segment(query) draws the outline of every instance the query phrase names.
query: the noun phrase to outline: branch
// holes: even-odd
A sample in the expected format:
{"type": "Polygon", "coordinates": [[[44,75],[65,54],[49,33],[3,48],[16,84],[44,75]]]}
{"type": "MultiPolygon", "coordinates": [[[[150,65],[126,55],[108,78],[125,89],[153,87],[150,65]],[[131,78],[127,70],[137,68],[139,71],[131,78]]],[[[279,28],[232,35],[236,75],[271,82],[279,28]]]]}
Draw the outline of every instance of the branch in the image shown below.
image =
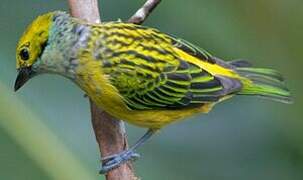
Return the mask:
{"type": "MultiPolygon", "coordinates": [[[[92,119],[92,123],[95,134],[99,147],[100,152],[103,157],[118,153],[126,149],[127,149],[127,140],[123,123],[119,120],[116,120],[105,112],[100,109],[90,100],[91,113],[92,119]]],[[[71,14],[72,16],[83,19],[90,22],[97,23],[101,23],[98,7],[98,0],[68,0],[71,14]]],[[[111,171],[106,174],[106,180],[132,180],[137,179],[134,174],[131,162],[128,162],[111,171]]]]}
{"type": "MultiPolygon", "coordinates": [[[[104,157],[115,154],[127,149],[128,145],[125,131],[124,122],[115,119],[109,115],[104,111],[98,108],[90,98],[90,106],[92,118],[92,123],[96,138],[99,145],[100,152],[104,157]]],[[[97,23],[101,23],[98,6],[98,0],[68,0],[70,11],[72,16],[83,19],[89,22],[97,23]]],[[[131,180],[138,179],[134,174],[132,166],[130,162],[126,162],[128,163],[123,164],[117,168],[112,170],[106,174],[106,180],[131,180]]],[[[145,4],[128,20],[129,23],[142,24],[149,15],[162,0],[147,0],[145,4]]]]}
{"type": "Polygon", "coordinates": [[[68,0],[70,11],[72,16],[85,20],[89,22],[97,23],[101,23],[101,19],[100,17],[98,5],[98,1],[96,0],[68,0]]]}
{"type": "Polygon", "coordinates": [[[137,11],[128,21],[129,23],[138,24],[142,24],[151,13],[157,6],[161,1],[162,0],[147,0],[143,6],[139,9],[137,11]]]}

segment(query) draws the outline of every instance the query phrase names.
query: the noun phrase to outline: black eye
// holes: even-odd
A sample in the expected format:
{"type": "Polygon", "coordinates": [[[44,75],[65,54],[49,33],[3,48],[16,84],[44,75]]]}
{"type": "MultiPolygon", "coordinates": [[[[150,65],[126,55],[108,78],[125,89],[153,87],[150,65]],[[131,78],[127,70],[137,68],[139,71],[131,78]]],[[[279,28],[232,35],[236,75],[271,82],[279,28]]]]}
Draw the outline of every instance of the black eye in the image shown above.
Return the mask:
{"type": "Polygon", "coordinates": [[[25,48],[21,50],[19,54],[21,58],[21,59],[25,61],[29,59],[29,53],[28,49],[25,48]]]}

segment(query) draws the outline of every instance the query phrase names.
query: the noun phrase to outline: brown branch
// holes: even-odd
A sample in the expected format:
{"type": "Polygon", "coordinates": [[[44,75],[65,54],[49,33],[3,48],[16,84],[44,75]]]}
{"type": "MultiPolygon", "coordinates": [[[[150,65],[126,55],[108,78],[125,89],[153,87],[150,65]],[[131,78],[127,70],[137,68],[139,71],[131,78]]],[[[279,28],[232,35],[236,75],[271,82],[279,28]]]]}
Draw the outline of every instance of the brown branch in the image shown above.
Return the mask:
{"type": "MultiPolygon", "coordinates": [[[[123,122],[115,119],[99,108],[90,99],[90,104],[93,128],[95,133],[96,139],[99,145],[100,152],[103,157],[115,154],[127,149],[128,145],[126,136],[125,129],[123,122]]],[[[97,23],[101,23],[98,6],[98,0],[68,0],[70,11],[72,16],[83,19],[89,22],[97,23]]],[[[138,179],[134,174],[131,162],[126,162],[128,163],[123,164],[117,168],[112,170],[106,174],[106,180],[131,180],[138,179]]],[[[149,15],[154,9],[162,0],[147,0],[145,4],[127,21],[135,24],[142,24],[149,15]]]]}
{"type": "MultiPolygon", "coordinates": [[[[115,119],[108,114],[104,111],[100,109],[90,100],[91,107],[92,121],[93,126],[97,141],[98,142],[100,151],[103,157],[104,157],[118,153],[128,148],[124,124],[122,121],[115,119]]],[[[128,163],[123,164],[117,168],[110,171],[105,175],[107,180],[134,180],[139,178],[135,177],[132,165],[130,161],[126,162],[128,163]]]]}
{"type": "MultiPolygon", "coordinates": [[[[90,100],[91,113],[92,119],[92,123],[96,138],[99,145],[99,150],[103,157],[115,154],[127,149],[127,140],[123,123],[119,120],[116,120],[105,112],[100,109],[90,100]]],[[[98,0],[68,0],[71,14],[72,16],[83,19],[90,22],[96,23],[100,23],[101,21],[98,8],[98,0]]],[[[131,162],[128,162],[111,171],[106,174],[106,180],[132,180],[137,179],[134,174],[131,162]]]]}
{"type": "Polygon", "coordinates": [[[85,20],[89,22],[97,23],[101,23],[101,19],[100,17],[98,5],[98,1],[96,0],[68,0],[70,11],[72,16],[85,20]]]}
{"type": "Polygon", "coordinates": [[[139,9],[138,8],[137,12],[127,21],[134,24],[142,24],[150,14],[157,6],[161,1],[162,0],[147,0],[143,6],[139,9]]]}

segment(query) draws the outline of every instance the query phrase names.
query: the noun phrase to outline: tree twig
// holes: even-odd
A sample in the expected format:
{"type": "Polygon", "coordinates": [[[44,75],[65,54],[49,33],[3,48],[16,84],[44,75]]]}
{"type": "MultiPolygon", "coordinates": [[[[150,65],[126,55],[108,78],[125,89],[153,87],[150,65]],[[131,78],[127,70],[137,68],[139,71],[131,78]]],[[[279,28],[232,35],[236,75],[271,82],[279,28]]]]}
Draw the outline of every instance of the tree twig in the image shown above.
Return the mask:
{"type": "Polygon", "coordinates": [[[150,14],[157,6],[161,1],[162,0],[147,0],[143,6],[139,9],[138,8],[137,12],[127,21],[134,24],[142,24],[150,14]]]}
{"type": "MultiPolygon", "coordinates": [[[[91,113],[92,119],[92,123],[95,134],[99,147],[100,152],[103,157],[117,153],[127,149],[127,140],[123,123],[119,120],[116,120],[105,112],[100,109],[90,100],[91,113]]],[[[100,23],[101,21],[99,13],[98,4],[98,0],[68,0],[71,13],[72,16],[83,19],[90,22],[96,23],[100,23]]],[[[137,179],[134,174],[132,166],[130,162],[128,162],[111,171],[106,174],[106,180],[132,180],[137,179]]]]}
{"type": "MultiPolygon", "coordinates": [[[[125,129],[123,122],[115,119],[99,108],[90,100],[91,113],[92,117],[92,123],[96,138],[99,145],[100,152],[103,157],[115,154],[127,149],[128,145],[126,136],[125,129]]],[[[101,23],[98,6],[98,0],[68,0],[70,11],[72,16],[83,19],[89,22],[97,23],[101,23]]],[[[138,179],[134,174],[132,166],[130,162],[123,164],[117,168],[112,170],[106,174],[106,180],[131,180],[138,179]]],[[[135,24],[142,24],[149,15],[162,0],[147,0],[145,4],[127,21],[135,24]]]]}
{"type": "Polygon", "coordinates": [[[97,23],[101,23],[101,19],[100,17],[98,5],[98,1],[96,0],[68,0],[70,11],[72,16],[79,18],[80,18],[89,22],[97,23]]]}

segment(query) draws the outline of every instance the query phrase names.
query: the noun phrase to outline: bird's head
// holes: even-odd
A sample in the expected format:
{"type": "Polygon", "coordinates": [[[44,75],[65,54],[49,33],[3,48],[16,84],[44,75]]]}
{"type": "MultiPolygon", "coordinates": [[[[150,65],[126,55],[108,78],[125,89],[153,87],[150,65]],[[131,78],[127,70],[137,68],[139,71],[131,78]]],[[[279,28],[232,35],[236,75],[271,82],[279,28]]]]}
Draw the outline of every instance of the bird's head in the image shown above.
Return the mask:
{"type": "Polygon", "coordinates": [[[49,31],[52,21],[54,13],[52,12],[40,16],[35,19],[27,28],[20,39],[16,49],[16,67],[18,71],[18,75],[16,79],[14,88],[16,92],[20,88],[31,78],[37,73],[31,68],[40,58],[43,53],[44,49],[47,44],[49,36],[49,31]]]}
{"type": "Polygon", "coordinates": [[[37,17],[27,28],[21,37],[18,43],[16,50],[16,67],[18,71],[18,75],[16,79],[14,88],[16,92],[20,88],[31,78],[40,73],[45,72],[54,72],[50,70],[57,69],[56,65],[60,64],[55,59],[61,59],[57,57],[59,57],[60,53],[52,51],[50,52],[51,47],[56,47],[59,45],[51,46],[53,37],[57,37],[60,39],[57,44],[60,44],[59,41],[64,45],[67,45],[61,41],[63,32],[67,30],[66,25],[66,20],[69,20],[70,16],[66,13],[61,11],[53,11],[55,12],[50,12],[37,17]],[[60,34],[60,36],[52,35],[53,34],[60,34]]]}

